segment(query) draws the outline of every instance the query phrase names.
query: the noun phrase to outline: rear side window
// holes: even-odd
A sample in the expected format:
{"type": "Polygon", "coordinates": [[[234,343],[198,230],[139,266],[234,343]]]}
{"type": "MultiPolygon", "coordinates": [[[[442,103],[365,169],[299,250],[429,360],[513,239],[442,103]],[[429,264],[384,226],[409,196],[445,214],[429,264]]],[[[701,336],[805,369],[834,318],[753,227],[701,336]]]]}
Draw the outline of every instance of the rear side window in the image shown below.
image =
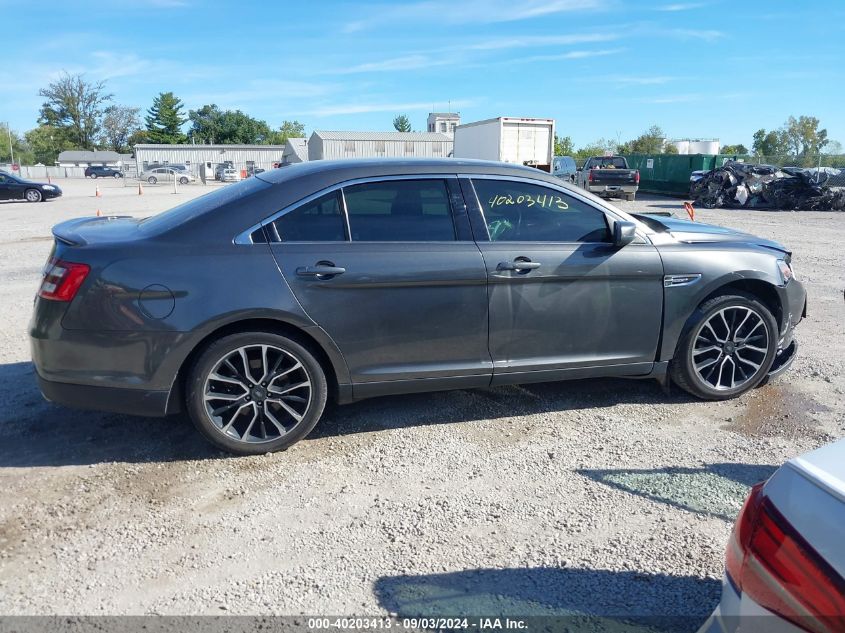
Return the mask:
{"type": "Polygon", "coordinates": [[[402,180],[367,183],[343,188],[353,241],[454,241],[456,237],[447,188],[445,181],[437,179],[402,180]]]}
{"type": "Polygon", "coordinates": [[[341,203],[340,192],[334,191],[305,203],[281,216],[270,225],[271,234],[273,238],[283,242],[289,242],[318,241],[322,242],[343,241],[347,240],[345,224],[341,203]]]}
{"type": "Polygon", "coordinates": [[[603,212],[560,191],[533,184],[514,181],[486,179],[474,179],[473,183],[484,215],[491,241],[570,242],[609,242],[610,238],[607,221],[603,212]]]}

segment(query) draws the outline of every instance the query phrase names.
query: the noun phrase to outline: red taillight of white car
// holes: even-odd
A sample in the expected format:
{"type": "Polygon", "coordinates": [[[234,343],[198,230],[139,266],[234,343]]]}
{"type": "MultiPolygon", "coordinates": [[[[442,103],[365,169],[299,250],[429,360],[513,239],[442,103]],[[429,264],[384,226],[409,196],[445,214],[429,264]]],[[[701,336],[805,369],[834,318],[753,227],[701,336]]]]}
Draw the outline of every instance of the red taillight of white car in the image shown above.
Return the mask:
{"type": "Polygon", "coordinates": [[[804,539],[790,524],[765,495],[762,483],[754,486],[738,517],[729,541],[726,556],[726,572],[735,586],[764,608],[792,622],[801,628],[814,633],[831,633],[842,630],[845,625],[845,580],[804,539]]]}
{"type": "Polygon", "coordinates": [[[44,299],[59,301],[71,301],[74,297],[90,271],[90,267],[85,264],[71,262],[55,259],[51,259],[44,267],[42,282],[37,295],[44,299]]]}

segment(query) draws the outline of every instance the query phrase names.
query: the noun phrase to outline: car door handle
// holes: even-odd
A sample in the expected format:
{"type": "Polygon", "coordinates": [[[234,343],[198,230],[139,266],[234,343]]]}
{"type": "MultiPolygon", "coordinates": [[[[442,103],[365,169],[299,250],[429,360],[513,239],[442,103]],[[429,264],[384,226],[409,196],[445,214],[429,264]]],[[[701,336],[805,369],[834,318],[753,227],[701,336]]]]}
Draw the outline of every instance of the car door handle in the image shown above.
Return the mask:
{"type": "Polygon", "coordinates": [[[329,264],[318,263],[317,265],[312,266],[298,267],[296,270],[296,274],[300,276],[312,276],[320,278],[328,278],[345,273],[347,269],[329,264]]]}
{"type": "Polygon", "coordinates": [[[516,258],[513,262],[500,262],[497,266],[497,271],[506,271],[510,270],[520,272],[533,270],[537,269],[541,266],[540,262],[534,262],[527,259],[516,258]]]}

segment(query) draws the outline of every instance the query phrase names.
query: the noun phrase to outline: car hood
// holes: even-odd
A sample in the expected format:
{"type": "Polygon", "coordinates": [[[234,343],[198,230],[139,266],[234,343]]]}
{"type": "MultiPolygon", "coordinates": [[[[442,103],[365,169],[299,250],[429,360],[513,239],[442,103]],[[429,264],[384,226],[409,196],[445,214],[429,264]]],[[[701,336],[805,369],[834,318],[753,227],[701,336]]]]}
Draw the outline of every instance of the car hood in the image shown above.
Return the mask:
{"type": "Polygon", "coordinates": [[[785,246],[778,242],[724,227],[686,220],[669,216],[646,214],[633,214],[635,218],[643,222],[659,233],[668,233],[677,241],[687,243],[740,242],[761,246],[786,253],[790,252],[785,246]]]}

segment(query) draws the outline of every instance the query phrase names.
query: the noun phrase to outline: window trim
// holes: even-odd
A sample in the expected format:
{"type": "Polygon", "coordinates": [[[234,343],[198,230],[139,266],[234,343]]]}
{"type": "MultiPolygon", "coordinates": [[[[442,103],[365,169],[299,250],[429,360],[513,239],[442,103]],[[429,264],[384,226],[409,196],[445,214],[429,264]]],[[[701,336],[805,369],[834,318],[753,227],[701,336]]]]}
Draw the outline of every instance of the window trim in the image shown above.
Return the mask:
{"type": "MultiPolygon", "coordinates": [[[[489,231],[483,207],[474,184],[472,180],[493,180],[517,182],[540,186],[544,186],[570,196],[607,217],[608,216],[615,221],[629,221],[628,219],[603,206],[598,206],[591,200],[567,187],[545,181],[520,176],[481,174],[470,174],[462,173],[457,177],[467,180],[470,188],[481,224],[479,228],[483,233],[482,237],[486,236],[486,240],[476,240],[484,243],[537,244],[588,245],[612,245],[612,242],[556,241],[521,241],[495,242],[490,240],[489,231]]],[[[651,244],[639,228],[638,221],[637,237],[632,245],[651,244]]],[[[609,224],[608,229],[612,236],[613,227],[609,224]]]]}
{"type": "Polygon", "coordinates": [[[416,243],[420,241],[383,241],[377,242],[352,240],[351,227],[343,188],[355,185],[402,180],[441,180],[445,182],[451,218],[455,232],[455,239],[447,241],[426,241],[420,243],[434,243],[441,244],[460,243],[468,241],[460,239],[461,232],[458,226],[458,220],[459,210],[455,209],[452,198],[452,190],[448,187],[450,178],[456,185],[459,177],[454,173],[422,173],[364,177],[336,183],[316,192],[288,205],[259,222],[254,224],[234,237],[233,243],[237,245],[255,245],[251,238],[252,233],[260,228],[268,230],[266,227],[282,216],[315,199],[340,189],[342,207],[348,239],[341,242],[326,242],[322,241],[306,242],[296,242],[297,244],[314,243],[364,243],[368,244],[379,243],[383,244],[396,243],[416,243]]]}

